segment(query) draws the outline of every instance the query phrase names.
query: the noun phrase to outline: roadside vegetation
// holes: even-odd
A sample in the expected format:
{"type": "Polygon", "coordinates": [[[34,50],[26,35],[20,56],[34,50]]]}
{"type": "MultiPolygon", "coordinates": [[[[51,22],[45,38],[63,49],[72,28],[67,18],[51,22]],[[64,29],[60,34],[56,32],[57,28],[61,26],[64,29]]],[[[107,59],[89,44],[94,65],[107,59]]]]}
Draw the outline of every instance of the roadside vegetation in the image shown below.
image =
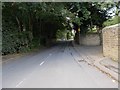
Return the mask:
{"type": "Polygon", "coordinates": [[[72,39],[70,38],[74,36],[72,33],[73,28],[76,33],[75,35],[75,39],[78,38],[79,33],[83,34],[87,34],[89,32],[97,32],[103,28],[105,26],[111,25],[117,23],[117,18],[119,22],[120,17],[116,16],[112,19],[109,19],[113,16],[108,15],[108,12],[111,8],[116,7],[119,9],[119,3],[108,3],[98,2],[100,3],[94,2],[79,2],[61,3],[43,2],[39,3],[19,2],[4,2],[6,3],[2,3],[2,50],[2,54],[5,55],[14,53],[18,53],[27,52],[33,50],[34,48],[38,48],[42,46],[49,46],[53,45],[56,40],[59,39],[65,39],[63,38],[72,39]],[[79,31],[80,28],[80,33],[79,31]]]}
{"type": "Polygon", "coordinates": [[[120,23],[120,16],[115,16],[115,17],[108,19],[105,23],[104,21],[104,26],[109,26],[114,25],[120,23]]]}

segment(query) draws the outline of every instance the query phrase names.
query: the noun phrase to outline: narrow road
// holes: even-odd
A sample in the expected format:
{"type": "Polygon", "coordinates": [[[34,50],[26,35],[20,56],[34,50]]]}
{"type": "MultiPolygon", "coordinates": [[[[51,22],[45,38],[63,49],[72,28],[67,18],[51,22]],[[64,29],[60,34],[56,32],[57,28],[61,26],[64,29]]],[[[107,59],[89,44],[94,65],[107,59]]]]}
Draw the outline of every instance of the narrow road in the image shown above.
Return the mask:
{"type": "Polygon", "coordinates": [[[2,82],[3,83],[2,87],[5,88],[118,88],[118,84],[117,82],[113,82],[111,78],[101,72],[95,68],[91,66],[89,66],[86,62],[82,61],[82,56],[81,58],[77,52],[76,52],[72,46],[71,42],[60,42],[59,44],[49,49],[48,49],[36,54],[37,55],[30,55],[23,57],[20,58],[16,60],[7,62],[8,63],[3,63],[2,72],[3,79],[2,82]],[[81,60],[81,62],[79,65],[76,60],[77,59],[81,60]]]}

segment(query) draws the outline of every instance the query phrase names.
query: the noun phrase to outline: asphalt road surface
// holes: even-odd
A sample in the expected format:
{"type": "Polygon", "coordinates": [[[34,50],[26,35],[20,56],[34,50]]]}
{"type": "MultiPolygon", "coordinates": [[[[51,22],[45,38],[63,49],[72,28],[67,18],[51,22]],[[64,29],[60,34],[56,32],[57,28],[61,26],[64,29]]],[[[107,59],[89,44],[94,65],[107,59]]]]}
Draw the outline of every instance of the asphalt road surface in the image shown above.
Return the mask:
{"type": "Polygon", "coordinates": [[[5,88],[118,88],[118,83],[113,81],[112,79],[105,74],[101,72],[97,69],[93,67],[88,65],[86,62],[82,62],[82,57],[79,56],[79,55],[74,49],[71,43],[72,42],[60,42],[59,44],[43,51],[33,55],[28,55],[12,61],[12,60],[5,63],[3,63],[2,70],[2,87],[5,88]],[[79,65],[78,62],[75,60],[77,59],[81,60],[81,63],[79,65]]]}

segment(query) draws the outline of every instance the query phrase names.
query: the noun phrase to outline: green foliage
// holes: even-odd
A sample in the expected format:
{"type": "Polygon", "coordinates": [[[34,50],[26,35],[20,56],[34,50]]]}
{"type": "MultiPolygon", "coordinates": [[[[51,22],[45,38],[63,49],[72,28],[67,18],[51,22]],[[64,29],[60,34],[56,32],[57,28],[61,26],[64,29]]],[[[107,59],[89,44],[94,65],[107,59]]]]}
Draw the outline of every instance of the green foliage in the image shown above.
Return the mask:
{"type": "Polygon", "coordinates": [[[26,52],[34,48],[39,48],[41,44],[42,45],[48,45],[47,41],[50,41],[56,38],[56,33],[58,29],[64,29],[64,25],[61,23],[65,22],[65,20],[62,16],[61,11],[63,8],[62,2],[61,4],[55,3],[38,3],[20,2],[6,2],[2,4],[3,9],[2,7],[3,14],[2,12],[3,18],[2,20],[3,24],[3,42],[2,53],[5,54],[13,53],[26,52]]]}
{"type": "MultiPolygon", "coordinates": [[[[9,22],[5,22],[3,19],[2,25],[3,23],[2,33],[2,37],[3,35],[2,40],[2,53],[3,55],[15,53],[26,52],[30,51],[32,48],[37,47],[35,46],[36,44],[34,43],[32,43],[34,42],[30,40],[30,35],[29,37],[30,33],[29,35],[30,32],[26,31],[20,33],[19,31],[18,33],[18,29],[14,23],[10,21],[9,22]]],[[[37,42],[37,45],[39,45],[38,42],[37,42]]]]}
{"type": "MultiPolygon", "coordinates": [[[[102,2],[96,3],[98,2],[72,2],[68,3],[44,2],[39,3],[35,2],[29,3],[31,2],[4,2],[2,5],[2,11],[3,33],[3,46],[2,53],[4,54],[24,52],[31,50],[31,49],[40,47],[40,45],[49,45],[54,40],[57,38],[62,38],[65,34],[64,30],[71,30],[72,28],[70,25],[70,23],[74,23],[74,29],[77,31],[80,26],[81,32],[82,33],[87,33],[89,29],[88,28],[93,29],[91,28],[95,25],[99,27],[102,27],[104,21],[106,21],[108,17],[107,13],[107,9],[105,11],[104,9],[105,7],[108,8],[108,9],[114,6],[114,4],[106,4],[102,2]],[[69,17],[70,18],[69,20],[65,17],[69,17]]],[[[70,38],[71,34],[69,33],[68,32],[67,37],[70,38]]]]}
{"type": "Polygon", "coordinates": [[[117,24],[120,23],[120,16],[115,16],[115,17],[110,19],[103,23],[104,27],[117,24]]]}
{"type": "Polygon", "coordinates": [[[57,39],[69,39],[67,40],[71,39],[72,36],[74,36],[71,31],[67,30],[58,30],[56,34],[57,39]]]}
{"type": "MultiPolygon", "coordinates": [[[[95,25],[99,27],[100,28],[104,26],[102,26],[103,24],[107,19],[108,17],[109,19],[109,15],[107,14],[107,10],[108,10],[114,7],[114,3],[100,2],[73,2],[71,3],[67,3],[66,8],[71,12],[73,17],[72,16],[72,21],[70,22],[74,22],[74,29],[77,30],[80,26],[81,30],[81,34],[84,34],[88,32],[90,30],[88,29],[90,26],[91,31],[94,25],[95,25]],[[75,25],[76,24],[78,25],[75,25]]],[[[71,14],[69,14],[69,17],[71,17],[71,14]]]]}
{"type": "Polygon", "coordinates": [[[58,30],[56,34],[57,39],[65,39],[66,37],[66,31],[64,30],[60,31],[62,30],[58,30]]]}
{"type": "Polygon", "coordinates": [[[66,36],[67,36],[67,40],[71,39],[72,33],[70,32],[68,32],[66,36]]]}

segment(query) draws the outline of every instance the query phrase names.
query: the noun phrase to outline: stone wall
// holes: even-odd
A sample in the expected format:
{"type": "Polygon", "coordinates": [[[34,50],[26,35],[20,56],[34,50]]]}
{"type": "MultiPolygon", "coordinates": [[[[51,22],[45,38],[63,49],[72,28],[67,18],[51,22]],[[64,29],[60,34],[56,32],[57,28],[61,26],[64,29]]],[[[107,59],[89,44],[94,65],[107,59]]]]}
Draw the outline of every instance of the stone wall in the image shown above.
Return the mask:
{"type": "Polygon", "coordinates": [[[80,44],[83,45],[93,46],[100,45],[100,35],[98,34],[88,34],[84,36],[82,35],[80,35],[80,44]]]}
{"type": "Polygon", "coordinates": [[[102,30],[103,38],[103,52],[104,56],[106,56],[112,58],[112,59],[117,61],[118,59],[118,48],[120,48],[120,43],[117,42],[120,41],[120,33],[118,33],[118,30],[120,32],[120,24],[118,24],[116,25],[110,26],[105,28],[102,30]]]}

